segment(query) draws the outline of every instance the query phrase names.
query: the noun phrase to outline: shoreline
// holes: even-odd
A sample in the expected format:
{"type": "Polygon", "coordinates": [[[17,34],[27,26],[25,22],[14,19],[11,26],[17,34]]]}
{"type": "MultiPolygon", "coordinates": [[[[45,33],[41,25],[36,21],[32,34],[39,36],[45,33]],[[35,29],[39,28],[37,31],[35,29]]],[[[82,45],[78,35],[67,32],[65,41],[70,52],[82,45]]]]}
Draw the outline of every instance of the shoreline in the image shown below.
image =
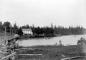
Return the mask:
{"type": "Polygon", "coordinates": [[[62,45],[66,46],[73,45],[77,45],[77,41],[82,37],[86,39],[86,35],[70,35],[66,36],[63,36],[51,38],[49,39],[45,38],[39,39],[31,39],[23,40],[25,39],[21,40],[17,40],[20,42],[18,42],[19,46],[24,46],[25,47],[30,46],[34,46],[45,45],[43,46],[50,45],[56,45],[56,46],[60,44],[60,40],[62,44],[62,45]]]}
{"type": "Polygon", "coordinates": [[[77,36],[82,35],[86,35],[86,34],[80,34],[76,35],[70,34],[72,35],[60,35],[49,37],[33,37],[21,38],[20,36],[19,40],[27,40],[38,39],[38,40],[41,39],[50,39],[56,37],[60,37],[71,36],[77,36]]]}

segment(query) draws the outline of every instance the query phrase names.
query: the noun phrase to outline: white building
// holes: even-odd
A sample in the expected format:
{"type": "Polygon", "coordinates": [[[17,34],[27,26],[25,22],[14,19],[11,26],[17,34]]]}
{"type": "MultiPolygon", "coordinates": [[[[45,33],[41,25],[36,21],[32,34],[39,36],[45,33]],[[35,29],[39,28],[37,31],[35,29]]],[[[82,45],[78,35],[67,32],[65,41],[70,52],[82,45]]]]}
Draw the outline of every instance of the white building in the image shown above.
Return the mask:
{"type": "Polygon", "coordinates": [[[22,29],[22,31],[24,35],[27,34],[33,35],[32,29],[28,28],[30,29],[22,29]]]}

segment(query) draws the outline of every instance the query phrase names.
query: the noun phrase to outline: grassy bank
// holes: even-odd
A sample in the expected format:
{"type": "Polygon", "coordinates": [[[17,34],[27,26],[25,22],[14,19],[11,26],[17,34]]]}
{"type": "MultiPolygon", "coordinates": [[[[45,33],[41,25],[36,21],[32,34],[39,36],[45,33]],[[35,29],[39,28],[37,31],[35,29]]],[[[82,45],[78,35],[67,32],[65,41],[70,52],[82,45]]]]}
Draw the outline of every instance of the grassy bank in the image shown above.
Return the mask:
{"type": "Polygon", "coordinates": [[[17,54],[43,54],[39,56],[35,55],[27,56],[29,55],[24,56],[26,55],[18,55],[16,60],[59,60],[64,57],[70,57],[79,56],[83,56],[84,54],[83,55],[82,50],[80,46],[72,45],[74,46],[40,46],[30,47],[22,49],[17,50],[17,54]]]}

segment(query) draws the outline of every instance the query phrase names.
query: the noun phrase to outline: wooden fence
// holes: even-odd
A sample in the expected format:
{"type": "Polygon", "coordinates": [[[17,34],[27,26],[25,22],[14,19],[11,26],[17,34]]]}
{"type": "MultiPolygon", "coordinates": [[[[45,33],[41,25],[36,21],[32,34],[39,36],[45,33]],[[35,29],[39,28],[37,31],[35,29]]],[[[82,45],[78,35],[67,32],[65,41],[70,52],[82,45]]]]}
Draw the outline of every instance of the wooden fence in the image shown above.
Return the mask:
{"type": "Polygon", "coordinates": [[[9,60],[7,59],[15,60],[15,58],[16,52],[15,52],[11,54],[1,58],[0,60],[9,60]]]}

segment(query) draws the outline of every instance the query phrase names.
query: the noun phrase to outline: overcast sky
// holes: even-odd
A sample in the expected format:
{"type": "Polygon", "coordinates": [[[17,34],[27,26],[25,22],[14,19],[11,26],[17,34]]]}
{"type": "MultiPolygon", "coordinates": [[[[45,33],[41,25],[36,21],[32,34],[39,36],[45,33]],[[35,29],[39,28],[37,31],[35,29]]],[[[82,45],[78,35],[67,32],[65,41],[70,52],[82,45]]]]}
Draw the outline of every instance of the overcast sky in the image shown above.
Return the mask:
{"type": "Polygon", "coordinates": [[[81,25],[79,26],[83,25],[81,26],[86,27],[86,4],[85,5],[86,1],[84,0],[0,0],[0,21],[9,21],[13,23],[15,23],[15,22],[19,25],[21,25],[19,26],[27,24],[31,25],[33,24],[37,26],[49,26],[51,23],[58,26],[59,25],[68,27],[69,26],[74,26],[81,25]]]}

